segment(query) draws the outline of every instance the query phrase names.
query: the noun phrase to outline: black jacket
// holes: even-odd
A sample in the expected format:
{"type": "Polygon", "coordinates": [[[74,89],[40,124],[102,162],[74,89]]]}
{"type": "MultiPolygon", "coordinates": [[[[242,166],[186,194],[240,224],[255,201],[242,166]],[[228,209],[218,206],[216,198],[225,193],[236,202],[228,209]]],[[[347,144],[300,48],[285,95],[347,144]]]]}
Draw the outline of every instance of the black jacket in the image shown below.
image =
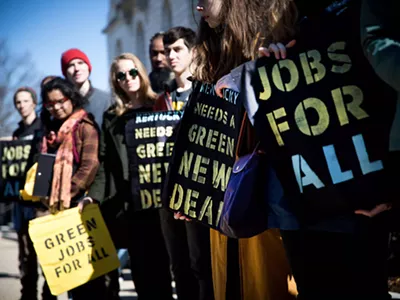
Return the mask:
{"type": "MultiPolygon", "coordinates": [[[[13,133],[13,138],[23,140],[32,140],[31,147],[32,147],[28,158],[27,164],[26,171],[30,168],[37,159],[37,155],[39,154],[40,150],[41,139],[43,135],[43,128],[41,120],[37,117],[33,122],[33,123],[27,126],[22,121],[18,123],[18,127],[13,133]]],[[[17,231],[21,228],[23,221],[30,220],[36,217],[36,209],[45,209],[44,205],[39,202],[23,201],[19,201],[14,204],[14,226],[17,231]]]]}
{"type": "Polygon", "coordinates": [[[23,123],[23,121],[22,121],[18,123],[18,127],[13,133],[13,138],[18,139],[28,140],[32,140],[40,138],[42,135],[43,129],[42,124],[40,118],[37,117],[33,122],[33,123],[28,126],[23,123]]]}
{"type": "Polygon", "coordinates": [[[99,157],[100,165],[95,179],[87,195],[100,202],[101,211],[116,245],[121,246],[123,241],[118,237],[123,238],[123,227],[128,216],[133,211],[132,207],[131,194],[129,182],[129,164],[127,150],[125,140],[125,126],[127,121],[132,117],[132,113],[152,110],[147,108],[142,108],[136,111],[128,112],[121,116],[117,116],[114,111],[114,106],[104,113],[100,137],[99,150],[99,157]]]}

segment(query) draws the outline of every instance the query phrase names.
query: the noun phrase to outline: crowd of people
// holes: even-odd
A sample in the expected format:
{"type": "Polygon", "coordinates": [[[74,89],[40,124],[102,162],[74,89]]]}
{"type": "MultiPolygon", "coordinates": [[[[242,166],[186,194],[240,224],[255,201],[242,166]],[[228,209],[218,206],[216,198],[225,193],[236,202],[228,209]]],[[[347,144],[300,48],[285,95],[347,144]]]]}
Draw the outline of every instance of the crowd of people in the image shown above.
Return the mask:
{"type": "MultiPolygon", "coordinates": [[[[197,34],[190,28],[176,27],[155,34],[150,41],[149,49],[152,71],[149,75],[142,62],[133,53],[120,53],[112,62],[108,76],[112,95],[93,87],[89,78],[93,68],[88,56],[79,49],[70,49],[61,54],[61,71],[64,77],[48,76],[42,80],[40,94],[28,87],[21,87],[14,94],[14,104],[22,119],[12,138],[34,141],[33,154],[48,153],[56,154],[50,196],[39,204],[14,203],[13,224],[18,234],[22,300],[37,300],[38,262],[28,231],[29,220],[76,206],[83,210],[88,203],[98,203],[120,257],[129,254],[132,279],[140,300],[173,300],[171,282],[175,281],[178,300],[331,300],[376,300],[391,299],[388,290],[388,256],[389,232],[396,227],[398,209],[396,200],[400,143],[397,93],[400,89],[400,36],[397,0],[199,0],[196,8],[201,17],[197,34]],[[184,110],[193,91],[194,81],[214,84],[218,95],[225,87],[237,91],[243,105],[239,107],[245,129],[240,132],[247,139],[240,155],[251,153],[257,143],[276,172],[285,196],[276,203],[286,214],[276,213],[276,226],[250,238],[232,238],[166,208],[138,211],[132,208],[128,154],[125,141],[125,125],[136,113],[184,110]]],[[[73,299],[119,299],[119,274],[117,269],[68,292],[73,299]]],[[[41,299],[55,299],[45,281],[41,299]]]]}

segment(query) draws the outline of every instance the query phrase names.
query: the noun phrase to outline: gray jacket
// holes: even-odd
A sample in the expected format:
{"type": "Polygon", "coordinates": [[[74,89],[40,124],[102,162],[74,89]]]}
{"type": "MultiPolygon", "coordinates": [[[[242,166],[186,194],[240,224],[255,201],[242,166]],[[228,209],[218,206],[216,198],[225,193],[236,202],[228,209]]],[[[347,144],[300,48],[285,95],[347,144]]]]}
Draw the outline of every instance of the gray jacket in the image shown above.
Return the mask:
{"type": "Polygon", "coordinates": [[[112,103],[112,99],[111,94],[108,93],[99,89],[91,87],[91,88],[87,96],[88,100],[88,102],[84,107],[85,110],[93,115],[97,124],[98,124],[99,128],[101,128],[103,120],[103,115],[106,110],[110,107],[112,103]]]}

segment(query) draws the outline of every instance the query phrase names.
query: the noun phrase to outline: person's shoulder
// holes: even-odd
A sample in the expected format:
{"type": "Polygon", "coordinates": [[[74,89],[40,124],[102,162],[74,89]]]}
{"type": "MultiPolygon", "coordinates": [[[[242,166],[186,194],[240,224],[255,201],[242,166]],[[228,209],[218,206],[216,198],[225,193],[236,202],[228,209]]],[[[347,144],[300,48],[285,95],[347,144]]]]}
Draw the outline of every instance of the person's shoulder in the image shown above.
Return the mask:
{"type": "Polygon", "coordinates": [[[33,123],[32,125],[34,130],[42,130],[43,128],[43,123],[41,119],[39,118],[41,117],[37,117],[33,123]]]}
{"type": "Polygon", "coordinates": [[[112,97],[111,93],[100,89],[98,88],[93,87],[92,97],[101,98],[103,98],[108,99],[112,97]]]}
{"type": "Polygon", "coordinates": [[[93,114],[92,116],[90,113],[85,116],[82,119],[78,126],[77,131],[78,136],[81,137],[94,136],[99,133],[99,128],[97,124],[94,119],[93,114]]]}
{"type": "Polygon", "coordinates": [[[112,104],[103,114],[103,122],[110,122],[115,118],[117,118],[116,109],[116,104],[112,104]]]}
{"type": "Polygon", "coordinates": [[[22,121],[18,123],[18,127],[13,131],[12,135],[13,139],[16,138],[14,139],[19,139],[21,134],[23,133],[23,125],[22,121]]]}
{"type": "MultiPolygon", "coordinates": [[[[108,108],[113,102],[112,94],[109,92],[96,88],[93,87],[93,91],[90,98],[94,99],[98,105],[100,101],[101,102],[103,103],[105,108],[108,108]]],[[[101,104],[100,105],[101,107],[101,104]]]]}
{"type": "Polygon", "coordinates": [[[157,96],[154,102],[153,109],[155,111],[159,111],[168,110],[167,104],[166,103],[169,99],[169,95],[165,92],[163,92],[158,95],[157,96]]]}
{"type": "Polygon", "coordinates": [[[87,115],[83,117],[80,123],[81,123],[81,126],[91,126],[96,128],[97,124],[96,125],[95,119],[93,115],[94,114],[88,113],[87,114],[87,115]]]}
{"type": "Polygon", "coordinates": [[[106,95],[110,96],[112,94],[106,91],[96,87],[92,87],[93,91],[98,94],[100,95],[104,95],[108,96],[106,95]]]}
{"type": "Polygon", "coordinates": [[[159,94],[158,93],[155,99],[155,104],[156,104],[161,101],[162,101],[166,98],[166,94],[167,93],[163,92],[159,94]]]}
{"type": "Polygon", "coordinates": [[[22,129],[18,128],[17,129],[13,131],[12,136],[13,139],[18,139],[20,135],[21,130],[22,129]]]}

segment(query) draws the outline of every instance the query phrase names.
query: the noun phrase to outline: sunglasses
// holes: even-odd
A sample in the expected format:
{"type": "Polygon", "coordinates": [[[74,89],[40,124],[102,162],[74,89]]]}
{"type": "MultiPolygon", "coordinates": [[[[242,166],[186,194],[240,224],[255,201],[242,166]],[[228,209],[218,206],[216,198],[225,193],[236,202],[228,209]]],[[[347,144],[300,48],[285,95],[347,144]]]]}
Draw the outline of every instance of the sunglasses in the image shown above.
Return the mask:
{"type": "Polygon", "coordinates": [[[118,81],[122,81],[126,80],[127,76],[127,72],[134,80],[138,74],[138,70],[135,68],[133,68],[126,72],[119,72],[116,74],[116,78],[118,81]]]}
{"type": "Polygon", "coordinates": [[[69,98],[65,97],[59,100],[48,102],[44,103],[44,107],[48,110],[50,111],[54,109],[56,105],[58,105],[62,106],[65,102],[69,100],[69,98]]]}

